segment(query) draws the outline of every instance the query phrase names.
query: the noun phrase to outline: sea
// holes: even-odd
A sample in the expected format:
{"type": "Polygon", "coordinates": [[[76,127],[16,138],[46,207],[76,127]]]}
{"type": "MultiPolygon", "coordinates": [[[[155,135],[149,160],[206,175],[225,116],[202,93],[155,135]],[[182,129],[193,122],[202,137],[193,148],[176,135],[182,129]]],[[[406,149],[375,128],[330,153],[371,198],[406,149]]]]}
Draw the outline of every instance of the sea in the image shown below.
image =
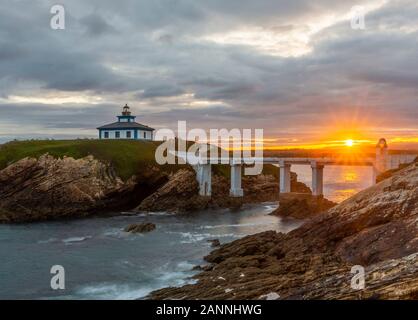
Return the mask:
{"type": "MultiPolygon", "coordinates": [[[[154,290],[170,286],[179,286],[195,282],[193,277],[197,272],[192,267],[206,263],[203,259],[213,248],[208,240],[217,239],[223,244],[251,234],[269,230],[287,233],[303,224],[304,220],[286,219],[269,215],[279,204],[273,202],[245,206],[239,210],[222,209],[218,210],[207,210],[185,215],[174,215],[167,212],[161,212],[150,214],[141,213],[133,215],[128,211],[109,217],[94,217],[82,219],[13,225],[0,225],[0,299],[143,299],[154,290]],[[122,231],[128,224],[152,221],[157,226],[154,231],[143,234],[132,234],[122,231]],[[52,289],[51,282],[55,274],[51,273],[52,266],[62,266],[64,289],[52,289]]],[[[340,202],[372,184],[371,167],[339,166],[326,166],[324,172],[324,193],[328,199],[340,202]]],[[[311,169],[307,166],[292,166],[292,170],[297,172],[299,181],[311,185],[311,169]]]]}

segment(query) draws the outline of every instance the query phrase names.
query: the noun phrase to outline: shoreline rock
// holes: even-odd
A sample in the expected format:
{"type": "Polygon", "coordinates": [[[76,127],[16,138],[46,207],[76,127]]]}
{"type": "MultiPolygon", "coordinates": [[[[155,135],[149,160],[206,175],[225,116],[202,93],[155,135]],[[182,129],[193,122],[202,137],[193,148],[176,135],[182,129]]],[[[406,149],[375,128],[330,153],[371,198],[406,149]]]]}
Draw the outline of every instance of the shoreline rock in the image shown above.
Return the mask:
{"type": "Polygon", "coordinates": [[[125,233],[126,232],[133,233],[146,233],[152,231],[156,229],[156,225],[153,223],[145,222],[147,223],[137,223],[131,224],[124,228],[125,233]]]}
{"type": "Polygon", "coordinates": [[[322,214],[314,216],[303,225],[287,234],[283,234],[270,231],[248,236],[224,245],[214,250],[204,259],[214,267],[195,275],[196,283],[177,288],[166,288],[152,292],[148,298],[155,299],[258,299],[274,292],[282,299],[418,299],[418,164],[411,164],[380,183],[360,192],[322,214]],[[355,264],[365,268],[365,288],[359,290],[351,287],[352,274],[351,269],[355,264]]]}
{"type": "MultiPolygon", "coordinates": [[[[214,209],[223,208],[239,209],[244,203],[257,203],[269,201],[277,201],[279,197],[279,180],[272,175],[244,176],[242,182],[244,193],[244,198],[234,198],[229,196],[230,180],[223,176],[212,174],[212,197],[199,196],[195,172],[192,168],[184,167],[170,174],[153,165],[143,169],[141,177],[133,176],[126,181],[119,178],[110,164],[102,162],[90,156],[79,159],[68,157],[58,158],[45,154],[37,158],[24,158],[0,170],[0,223],[16,223],[86,217],[100,214],[105,215],[118,211],[141,211],[150,212],[167,211],[175,213],[185,213],[210,208],[214,209]]],[[[310,193],[310,189],[302,183],[297,182],[297,174],[291,173],[291,190],[310,193]]]]}
{"type": "MultiPolygon", "coordinates": [[[[141,204],[134,210],[150,212],[167,211],[177,213],[184,213],[207,209],[209,208],[214,209],[222,208],[239,209],[243,204],[250,203],[258,203],[279,200],[279,182],[277,178],[272,175],[244,176],[242,179],[242,184],[244,191],[244,197],[240,198],[229,197],[230,181],[224,177],[214,174],[212,177],[212,196],[208,197],[198,196],[198,184],[196,180],[195,172],[191,169],[181,169],[170,176],[165,184],[155,192],[141,202],[141,204]]],[[[297,181],[296,173],[291,173],[291,188],[292,192],[311,194],[311,189],[304,184],[297,181]]]]}
{"type": "Polygon", "coordinates": [[[31,158],[25,158],[11,165],[0,171],[0,222],[22,222],[39,221],[51,219],[87,216],[101,210],[106,207],[111,208],[115,205],[123,206],[125,195],[134,189],[134,180],[124,182],[118,178],[112,168],[96,160],[91,156],[76,160],[68,157],[58,159],[46,154],[37,159],[31,158]]]}
{"type": "Polygon", "coordinates": [[[45,153],[37,159],[33,158],[24,158],[0,170],[0,223],[19,223],[72,218],[79,218],[101,214],[108,215],[117,211],[129,211],[156,189],[167,181],[166,174],[154,167],[148,168],[141,177],[132,176],[126,182],[119,178],[110,164],[101,162],[92,156],[76,159],[71,157],[57,158],[45,153]]]}
{"type": "Polygon", "coordinates": [[[311,218],[317,215],[327,211],[338,204],[330,201],[322,196],[314,196],[310,194],[291,193],[289,194],[281,194],[279,197],[279,207],[269,214],[284,217],[290,217],[298,219],[302,219],[311,218]]]}
{"type": "Polygon", "coordinates": [[[211,239],[206,241],[209,242],[211,245],[211,247],[219,247],[221,244],[219,240],[220,239],[211,239]]]}

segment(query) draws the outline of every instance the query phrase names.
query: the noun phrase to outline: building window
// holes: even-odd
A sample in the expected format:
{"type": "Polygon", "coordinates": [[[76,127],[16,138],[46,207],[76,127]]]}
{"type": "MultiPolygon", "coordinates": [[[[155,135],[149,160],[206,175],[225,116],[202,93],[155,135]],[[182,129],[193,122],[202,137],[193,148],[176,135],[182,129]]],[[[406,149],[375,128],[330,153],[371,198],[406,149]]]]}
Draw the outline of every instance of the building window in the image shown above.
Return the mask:
{"type": "Polygon", "coordinates": [[[146,132],[144,132],[144,139],[146,139],[146,132]]]}
{"type": "Polygon", "coordinates": [[[120,133],[121,132],[117,131],[115,133],[115,138],[120,138],[120,133]]]}
{"type": "Polygon", "coordinates": [[[107,139],[109,138],[109,132],[104,132],[104,138],[107,139]]]}
{"type": "Polygon", "coordinates": [[[127,138],[131,138],[131,131],[127,131],[126,134],[126,136],[127,138]]]}

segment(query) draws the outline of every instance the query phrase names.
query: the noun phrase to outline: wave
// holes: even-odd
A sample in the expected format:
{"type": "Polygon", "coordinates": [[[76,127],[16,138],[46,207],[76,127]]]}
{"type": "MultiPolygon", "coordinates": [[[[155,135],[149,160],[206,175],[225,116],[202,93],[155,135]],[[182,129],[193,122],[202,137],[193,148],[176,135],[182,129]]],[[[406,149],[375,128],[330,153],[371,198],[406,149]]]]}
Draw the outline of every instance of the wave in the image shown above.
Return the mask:
{"type": "Polygon", "coordinates": [[[82,299],[97,299],[101,300],[105,299],[124,300],[130,300],[142,298],[146,296],[153,291],[165,287],[176,287],[188,284],[194,284],[198,280],[187,278],[190,273],[190,271],[194,265],[186,261],[177,264],[176,269],[179,271],[164,272],[155,274],[155,279],[158,279],[157,282],[151,285],[137,284],[133,284],[102,283],[95,285],[90,285],[76,290],[75,296],[82,299]]]}
{"type": "Polygon", "coordinates": [[[250,227],[267,225],[271,225],[271,222],[269,221],[265,221],[267,222],[257,223],[252,223],[234,224],[230,224],[212,225],[201,226],[198,228],[203,229],[212,229],[219,228],[238,227],[250,227]]]}
{"type": "Polygon", "coordinates": [[[171,212],[161,211],[159,212],[143,212],[136,215],[138,217],[157,216],[170,216],[175,215],[175,214],[171,212]]]}
{"type": "Polygon", "coordinates": [[[196,264],[193,264],[187,261],[182,261],[184,262],[181,262],[177,264],[177,268],[183,271],[188,271],[192,270],[195,265],[196,264]]]}
{"type": "Polygon", "coordinates": [[[85,236],[83,237],[72,237],[65,239],[61,240],[66,244],[70,244],[76,242],[81,242],[86,240],[92,238],[92,236],[85,236]]]}
{"type": "Polygon", "coordinates": [[[231,233],[223,234],[201,233],[191,232],[176,232],[168,231],[167,233],[175,234],[179,234],[183,240],[180,240],[180,243],[184,244],[188,244],[193,243],[204,241],[211,239],[218,238],[239,238],[244,236],[246,235],[240,234],[231,233]]]}
{"type": "Polygon", "coordinates": [[[82,237],[71,237],[64,239],[61,240],[57,238],[51,238],[44,240],[40,240],[36,242],[39,244],[46,244],[51,243],[62,242],[66,244],[70,244],[76,242],[81,242],[86,240],[92,238],[92,236],[86,236],[82,237]]]}
{"type": "Polygon", "coordinates": [[[44,244],[51,243],[59,241],[57,238],[48,238],[50,239],[42,240],[37,241],[38,244],[44,244]]]}
{"type": "Polygon", "coordinates": [[[129,233],[124,231],[124,229],[118,228],[112,228],[114,229],[109,229],[102,234],[104,237],[108,237],[120,239],[131,239],[130,235],[132,235],[129,233]]]}
{"type": "Polygon", "coordinates": [[[131,300],[146,296],[149,293],[153,290],[153,288],[145,287],[134,287],[130,285],[126,284],[117,284],[103,283],[105,284],[94,285],[85,287],[80,289],[76,291],[76,295],[82,298],[87,299],[98,299],[103,300],[107,299],[124,300],[131,300]]]}

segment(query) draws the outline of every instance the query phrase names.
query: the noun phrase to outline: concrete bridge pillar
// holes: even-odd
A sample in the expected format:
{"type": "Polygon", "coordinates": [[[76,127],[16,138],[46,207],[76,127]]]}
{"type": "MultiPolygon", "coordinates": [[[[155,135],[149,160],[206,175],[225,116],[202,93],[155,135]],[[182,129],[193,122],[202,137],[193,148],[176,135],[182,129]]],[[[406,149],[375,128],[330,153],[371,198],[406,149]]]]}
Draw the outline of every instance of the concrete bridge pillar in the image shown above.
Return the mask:
{"type": "Polygon", "coordinates": [[[204,196],[211,196],[211,164],[198,164],[196,167],[196,175],[199,185],[199,195],[204,196]]]}
{"type": "Polygon", "coordinates": [[[324,165],[322,164],[317,163],[316,161],[312,161],[311,163],[312,173],[312,191],[313,195],[318,196],[324,195],[323,194],[323,173],[324,165]]]}
{"type": "Polygon", "coordinates": [[[231,181],[230,196],[233,197],[243,197],[243,190],[241,186],[242,172],[242,166],[237,164],[232,164],[231,167],[231,181]]]}
{"type": "Polygon", "coordinates": [[[290,193],[291,191],[291,174],[290,176],[291,169],[291,165],[284,162],[285,161],[281,161],[279,162],[280,174],[280,193],[290,193]]]}

